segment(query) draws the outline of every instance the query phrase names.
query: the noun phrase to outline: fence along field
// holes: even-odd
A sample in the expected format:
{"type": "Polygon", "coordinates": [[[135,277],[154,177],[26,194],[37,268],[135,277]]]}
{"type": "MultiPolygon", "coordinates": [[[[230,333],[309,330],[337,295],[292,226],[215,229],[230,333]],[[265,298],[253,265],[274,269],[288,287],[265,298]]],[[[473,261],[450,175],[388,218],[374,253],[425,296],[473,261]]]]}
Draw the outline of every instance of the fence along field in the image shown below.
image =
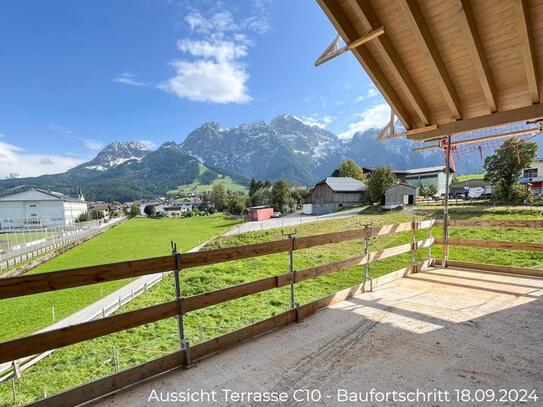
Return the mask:
{"type": "MultiPolygon", "coordinates": [[[[414,232],[418,229],[431,228],[433,221],[424,221],[326,234],[209,251],[192,254],[176,254],[155,259],[159,267],[171,267],[166,258],[173,259],[174,269],[176,260],[179,269],[240,259],[334,243],[413,230],[413,238],[411,243],[299,271],[271,277],[150,307],[44,334],[36,335],[0,344],[0,362],[32,354],[37,348],[41,351],[82,341],[170,317],[182,315],[188,312],[278,287],[289,285],[353,266],[361,265],[403,253],[415,253],[417,249],[427,247],[431,249],[433,238],[416,241],[414,232]]],[[[305,305],[299,308],[292,306],[290,311],[240,330],[190,348],[190,352],[176,353],[146,364],[140,368],[132,368],[113,379],[106,378],[84,386],[85,392],[69,392],[50,399],[43,405],[56,405],[63,400],[79,400],[90,392],[111,391],[118,385],[155,374],[168,366],[187,361],[187,355],[198,358],[261,332],[285,324],[316,311],[320,307],[360,291],[360,286],[305,305]]],[[[20,294],[34,293],[86,284],[95,284],[101,277],[105,266],[117,272],[110,278],[114,279],[132,276],[130,266],[140,266],[140,262],[124,262],[85,269],[90,272],[87,278],[82,278],[76,273],[79,269],[48,273],[39,277],[45,277],[54,285],[47,286],[31,283],[29,290],[23,289],[20,294]]],[[[419,269],[420,265],[416,263],[413,254],[413,263],[402,271],[401,275],[419,269]]],[[[0,298],[8,294],[14,284],[0,285],[0,298]]],[[[520,224],[508,224],[508,226],[529,227],[530,223],[520,224]]],[[[529,273],[530,269],[522,269],[522,273],[529,273]]],[[[469,226],[479,226],[477,221],[469,226]]],[[[22,277],[11,279],[21,281],[22,277]]]]}
{"type": "MultiPolygon", "coordinates": [[[[185,268],[284,252],[351,240],[361,240],[370,236],[380,236],[413,230],[413,226],[429,227],[429,222],[416,223],[408,222],[403,224],[324,234],[250,245],[192,253],[165,256],[153,259],[157,268],[143,272],[148,273],[175,268],[175,258],[182,260],[177,264],[185,268]]],[[[179,301],[170,302],[54,331],[6,342],[0,345],[0,361],[5,361],[42,351],[104,335],[173,316],[178,316],[181,310],[179,301]],[[12,351],[16,349],[16,356],[12,351]]],[[[231,287],[211,293],[206,293],[183,299],[183,313],[278,287],[292,285],[305,280],[356,265],[362,265],[402,253],[407,253],[416,248],[426,247],[432,241],[422,241],[417,244],[411,243],[328,264],[231,287]]],[[[0,298],[14,297],[17,288],[17,295],[24,295],[79,285],[94,284],[100,281],[129,277],[142,272],[140,267],[145,260],[85,268],[85,275],[80,273],[82,269],[71,270],[5,279],[0,286],[0,298]],[[24,287],[13,283],[25,281],[24,287]],[[112,274],[105,272],[107,268],[112,274]],[[42,284],[39,280],[47,282],[42,284]]]]}
{"type": "Polygon", "coordinates": [[[31,229],[24,231],[7,232],[0,235],[0,270],[8,268],[43,254],[54,249],[82,240],[87,239],[106,230],[117,222],[101,228],[98,219],[85,222],[79,222],[71,225],[46,227],[39,229],[31,229]]]}

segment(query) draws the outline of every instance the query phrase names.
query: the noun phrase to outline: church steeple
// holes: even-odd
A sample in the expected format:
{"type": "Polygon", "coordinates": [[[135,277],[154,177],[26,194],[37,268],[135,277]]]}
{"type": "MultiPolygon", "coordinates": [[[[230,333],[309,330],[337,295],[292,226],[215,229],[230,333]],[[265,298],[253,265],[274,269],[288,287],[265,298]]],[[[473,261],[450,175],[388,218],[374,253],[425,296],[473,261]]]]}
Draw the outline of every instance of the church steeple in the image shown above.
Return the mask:
{"type": "Polygon", "coordinates": [[[79,189],[78,198],[79,200],[84,202],[85,200],[85,199],[80,186],[79,185],[79,189]]]}

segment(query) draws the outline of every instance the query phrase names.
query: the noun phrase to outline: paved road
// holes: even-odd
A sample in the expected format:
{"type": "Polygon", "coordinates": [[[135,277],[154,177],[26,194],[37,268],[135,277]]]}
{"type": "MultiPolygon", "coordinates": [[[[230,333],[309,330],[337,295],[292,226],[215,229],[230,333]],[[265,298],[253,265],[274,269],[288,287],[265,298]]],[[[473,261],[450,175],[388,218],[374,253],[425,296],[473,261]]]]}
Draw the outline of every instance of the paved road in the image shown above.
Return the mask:
{"type": "Polygon", "coordinates": [[[357,215],[362,208],[358,207],[338,212],[319,216],[305,215],[298,213],[278,218],[274,218],[261,221],[255,221],[249,222],[239,225],[225,234],[225,236],[235,235],[252,231],[265,230],[277,228],[294,227],[301,224],[327,220],[339,219],[351,217],[357,215]]]}

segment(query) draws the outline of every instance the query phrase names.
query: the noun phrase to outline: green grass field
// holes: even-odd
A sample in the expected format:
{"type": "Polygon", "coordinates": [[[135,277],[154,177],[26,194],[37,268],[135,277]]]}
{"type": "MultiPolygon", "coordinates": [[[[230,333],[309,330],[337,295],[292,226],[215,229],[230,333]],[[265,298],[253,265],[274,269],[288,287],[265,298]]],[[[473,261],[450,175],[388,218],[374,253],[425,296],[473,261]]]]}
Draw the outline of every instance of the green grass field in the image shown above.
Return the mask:
{"type": "MultiPolygon", "coordinates": [[[[185,251],[211,238],[222,234],[238,222],[226,220],[220,215],[179,219],[164,218],[156,219],[138,218],[130,220],[33,269],[30,273],[39,273],[77,267],[164,255],[170,252],[170,240],[176,241],[179,251],[185,251]]],[[[87,286],[0,301],[0,340],[6,340],[18,336],[31,333],[52,323],[52,307],[54,306],[57,320],[63,318],[123,286],[130,280],[121,280],[98,285],[87,286]]]]}
{"type": "MultiPolygon", "coordinates": [[[[120,368],[126,368],[174,351],[178,348],[176,319],[168,319],[61,349],[27,372],[16,384],[18,398],[15,403],[11,403],[12,393],[11,383],[0,385],[0,404],[21,404],[43,396],[44,390],[50,394],[114,372],[116,368],[113,349],[118,352],[120,368]]],[[[193,344],[233,330],[286,310],[289,303],[288,286],[189,313],[185,318],[186,335],[193,344]]],[[[183,295],[193,295],[285,272],[288,267],[287,253],[273,255],[185,270],[182,274],[183,295]]],[[[328,294],[362,282],[363,271],[361,266],[296,284],[296,300],[303,304],[328,294]]],[[[297,226],[298,236],[360,228],[360,223],[372,221],[374,225],[398,223],[411,220],[411,214],[402,212],[368,213],[352,218],[314,223],[297,226]]],[[[466,248],[451,248],[451,259],[499,264],[512,264],[543,268],[543,255],[527,252],[507,252],[466,248]]],[[[295,270],[342,259],[362,253],[362,241],[352,241],[297,251],[294,256],[295,270]]],[[[529,241],[543,241],[543,231],[531,229],[503,229],[498,231],[485,228],[453,228],[450,238],[460,238],[529,241]]],[[[165,279],[150,290],[122,308],[121,312],[137,309],[172,300],[174,296],[172,277],[165,279]]],[[[526,211],[489,210],[477,208],[468,211],[452,210],[452,218],[517,219],[536,219],[538,212],[526,211]]],[[[216,239],[207,248],[226,247],[282,239],[281,230],[269,230],[216,239]]],[[[410,265],[411,254],[405,254],[371,264],[371,273],[375,277],[410,265]]],[[[372,239],[371,252],[409,242],[411,231],[372,239]]],[[[441,216],[436,209],[421,210],[417,208],[418,219],[441,216]]],[[[426,238],[428,231],[417,231],[418,239],[426,238]]],[[[419,260],[427,256],[427,248],[418,252],[419,260]]],[[[434,256],[440,257],[440,249],[436,245],[433,249],[434,256]]],[[[436,227],[433,231],[434,236],[441,237],[441,229],[436,227]]]]}
{"type": "Polygon", "coordinates": [[[191,184],[187,184],[179,186],[177,190],[169,191],[169,193],[182,193],[180,194],[197,193],[210,192],[212,189],[214,183],[219,183],[223,185],[225,189],[229,190],[233,192],[239,192],[248,193],[248,186],[237,183],[230,176],[225,176],[216,180],[210,184],[202,184],[195,182],[191,184]]]}

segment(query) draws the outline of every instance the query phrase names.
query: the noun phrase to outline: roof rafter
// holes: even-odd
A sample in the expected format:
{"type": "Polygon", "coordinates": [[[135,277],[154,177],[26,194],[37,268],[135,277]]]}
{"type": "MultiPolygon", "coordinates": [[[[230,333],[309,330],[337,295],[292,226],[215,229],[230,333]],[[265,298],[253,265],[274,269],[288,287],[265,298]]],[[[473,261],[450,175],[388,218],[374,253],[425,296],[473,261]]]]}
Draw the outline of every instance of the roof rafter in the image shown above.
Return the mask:
{"type": "Polygon", "coordinates": [[[400,3],[403,13],[408,21],[416,38],[422,49],[424,57],[428,64],[433,70],[441,90],[445,98],[450,111],[454,119],[461,119],[461,107],[459,98],[443,61],[420,9],[415,0],[401,0],[400,3]]]}
{"type": "Polygon", "coordinates": [[[485,54],[483,49],[481,40],[478,32],[474,15],[471,7],[470,0],[457,0],[460,7],[459,13],[460,25],[465,37],[467,46],[475,68],[477,76],[482,88],[484,96],[487,102],[491,113],[496,112],[498,109],[495,86],[485,54]]]}
{"type": "MultiPolygon", "coordinates": [[[[377,49],[380,54],[391,68],[395,77],[417,114],[421,123],[424,125],[430,124],[430,113],[412,78],[385,31],[385,34],[375,39],[374,43],[377,49]]],[[[361,19],[364,29],[370,32],[382,26],[382,24],[371,5],[367,0],[357,0],[357,7],[355,7],[355,11],[361,19]]]]}
{"type": "MultiPolygon", "coordinates": [[[[406,129],[410,129],[414,127],[413,119],[404,105],[396,92],[372,56],[363,44],[352,51],[356,58],[365,69],[368,74],[385,99],[394,111],[406,129]]],[[[348,44],[360,38],[361,33],[358,33],[336,1],[332,0],[317,0],[319,4],[345,42],[348,44]]]]}
{"type": "Polygon", "coordinates": [[[531,23],[529,17],[528,0],[517,0],[518,4],[518,28],[521,41],[521,49],[524,65],[526,72],[529,90],[532,103],[539,103],[540,99],[540,95],[538,83],[538,76],[535,59],[531,23]]]}
{"type": "Polygon", "coordinates": [[[406,135],[409,139],[422,141],[425,140],[434,140],[449,135],[485,128],[502,125],[515,122],[529,120],[543,117],[543,104],[534,104],[529,106],[505,111],[501,111],[484,116],[475,117],[461,120],[440,125],[437,129],[412,135],[406,135]]]}

